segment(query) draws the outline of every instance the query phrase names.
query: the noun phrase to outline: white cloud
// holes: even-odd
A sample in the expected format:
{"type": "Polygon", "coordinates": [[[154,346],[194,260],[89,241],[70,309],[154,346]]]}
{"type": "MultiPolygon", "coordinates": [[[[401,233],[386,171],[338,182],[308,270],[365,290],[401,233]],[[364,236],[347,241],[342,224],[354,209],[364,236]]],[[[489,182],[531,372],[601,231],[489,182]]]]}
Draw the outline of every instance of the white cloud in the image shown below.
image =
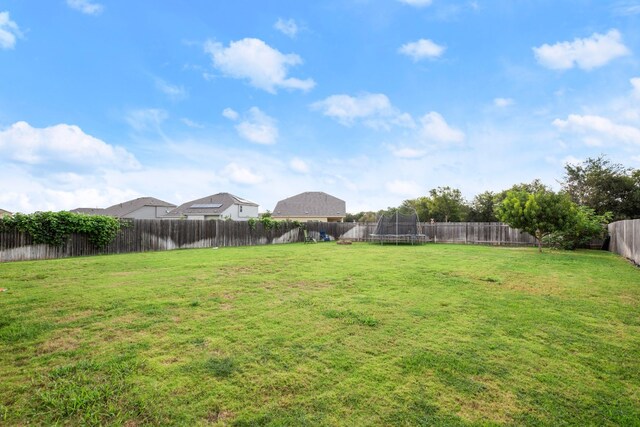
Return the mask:
{"type": "Polygon", "coordinates": [[[401,180],[394,180],[386,183],[385,188],[391,193],[403,196],[417,197],[420,193],[420,186],[413,181],[401,180]]]}
{"type": "Polygon", "coordinates": [[[278,18],[277,22],[274,24],[274,28],[291,38],[293,38],[298,34],[299,29],[296,23],[293,19],[283,20],[282,18],[278,18]]]}
{"type": "Polygon", "coordinates": [[[539,47],[534,47],[533,50],[537,61],[543,66],[551,69],[560,70],[570,69],[576,66],[582,69],[587,70],[603,66],[616,58],[630,54],[629,50],[622,42],[622,38],[619,31],[612,29],[608,33],[604,34],[595,33],[588,38],[581,39],[577,38],[570,42],[560,42],[553,45],[545,44],[539,47]]]}
{"type": "Polygon", "coordinates": [[[165,110],[159,109],[141,109],[129,111],[125,118],[131,127],[138,131],[142,131],[150,129],[157,130],[162,123],[168,118],[168,114],[165,110]]]}
{"type": "Polygon", "coordinates": [[[330,117],[338,121],[342,125],[349,126],[353,125],[356,121],[360,121],[367,126],[377,129],[381,128],[388,129],[391,125],[395,125],[405,127],[414,127],[415,123],[409,114],[400,112],[397,108],[393,107],[388,97],[383,94],[373,94],[365,93],[354,97],[344,94],[332,95],[323,100],[311,104],[311,109],[321,111],[323,115],[330,117]]]}
{"type": "Polygon", "coordinates": [[[411,6],[418,7],[424,7],[429,6],[432,2],[432,0],[397,0],[403,3],[411,6]]]}
{"type": "Polygon", "coordinates": [[[510,106],[514,104],[514,100],[510,98],[495,98],[493,102],[495,107],[504,108],[510,106]]]}
{"type": "Polygon", "coordinates": [[[157,78],[156,81],[156,88],[173,100],[179,100],[183,99],[187,97],[187,93],[185,89],[181,86],[172,85],[165,81],[161,79],[157,78]]]}
{"type": "Polygon", "coordinates": [[[393,146],[389,146],[391,153],[396,157],[406,159],[416,159],[424,157],[427,153],[426,149],[420,148],[403,147],[393,146]]]}
{"type": "Polygon", "coordinates": [[[22,37],[22,34],[18,26],[15,22],[10,19],[10,15],[8,11],[0,12],[0,49],[12,49],[15,47],[16,41],[18,37],[22,37]]]}
{"type": "Polygon", "coordinates": [[[247,79],[252,86],[275,94],[279,88],[292,89],[307,91],[315,87],[315,82],[311,79],[302,80],[288,76],[289,67],[301,64],[302,60],[297,54],[284,54],[268,45],[263,40],[252,38],[247,38],[231,42],[227,48],[220,43],[211,41],[205,43],[204,49],[211,57],[214,67],[222,72],[226,76],[239,79],[247,79]]]}
{"type": "Polygon", "coordinates": [[[235,127],[239,135],[245,139],[255,143],[268,145],[276,143],[279,133],[275,119],[269,116],[256,107],[252,107],[248,112],[244,120],[235,127]]]}
{"type": "Polygon", "coordinates": [[[463,142],[465,138],[465,134],[461,131],[448,125],[444,118],[438,112],[429,112],[420,119],[420,134],[423,140],[428,142],[445,143],[459,143],[463,142]]]}
{"type": "Polygon", "coordinates": [[[73,9],[77,10],[85,14],[94,15],[98,15],[102,13],[104,9],[104,6],[98,3],[91,2],[90,0],[67,0],[67,5],[73,9]]]}
{"type": "Polygon", "coordinates": [[[263,177],[259,175],[254,173],[249,169],[245,167],[241,166],[234,162],[232,162],[225,167],[222,171],[223,176],[226,176],[230,181],[241,184],[253,185],[261,183],[263,181],[263,177]]]}
{"type": "Polygon", "coordinates": [[[587,145],[596,146],[602,145],[601,137],[607,140],[615,140],[637,145],[640,145],[640,129],[632,126],[617,124],[607,118],[594,115],[580,115],[570,114],[566,120],[556,119],[552,124],[563,131],[579,134],[585,136],[584,140],[587,145]]]}
{"type": "Polygon", "coordinates": [[[620,5],[615,6],[613,10],[615,15],[622,16],[631,16],[635,15],[640,14],[640,4],[623,4],[618,4],[620,5]]]}
{"type": "Polygon", "coordinates": [[[299,158],[296,157],[290,160],[289,164],[290,168],[296,172],[305,174],[309,172],[310,170],[308,163],[303,160],[299,158]]]}
{"type": "Polygon", "coordinates": [[[399,53],[409,56],[415,61],[418,61],[424,59],[433,59],[441,56],[444,52],[446,48],[443,46],[439,45],[428,39],[420,39],[417,41],[404,44],[398,49],[399,53]]]}
{"type": "Polygon", "coordinates": [[[115,168],[134,169],[140,166],[135,157],[124,148],[110,145],[96,138],[86,134],[77,126],[62,124],[44,128],[33,128],[27,123],[22,121],[15,123],[5,130],[0,131],[0,157],[16,162],[32,165],[46,165],[59,164],[74,165],[80,167],[93,166],[91,167],[106,166],[115,168]]]}
{"type": "Polygon", "coordinates": [[[205,127],[205,126],[192,120],[188,118],[181,118],[180,120],[187,126],[191,128],[197,129],[201,129],[205,127]]]}
{"type": "Polygon", "coordinates": [[[239,114],[234,110],[231,108],[225,108],[222,113],[223,116],[228,119],[236,121],[239,117],[239,114]]]}

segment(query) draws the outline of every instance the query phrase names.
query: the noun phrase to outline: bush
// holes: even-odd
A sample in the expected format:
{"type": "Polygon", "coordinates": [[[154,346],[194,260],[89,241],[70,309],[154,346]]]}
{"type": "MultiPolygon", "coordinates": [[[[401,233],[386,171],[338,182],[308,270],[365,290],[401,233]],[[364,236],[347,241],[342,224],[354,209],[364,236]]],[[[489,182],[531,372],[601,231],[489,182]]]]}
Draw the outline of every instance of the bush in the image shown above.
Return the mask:
{"type": "Polygon", "coordinates": [[[0,218],[0,231],[16,230],[22,232],[28,233],[36,244],[48,244],[54,246],[63,246],[68,240],[70,235],[76,233],[86,235],[91,243],[101,250],[114,240],[124,223],[119,219],[107,216],[91,216],[63,211],[61,212],[38,212],[31,214],[25,214],[17,213],[11,217],[0,218]]]}
{"type": "Polygon", "coordinates": [[[605,237],[607,230],[606,226],[611,220],[613,215],[609,212],[602,215],[597,215],[593,209],[582,206],[578,206],[573,217],[568,225],[562,230],[553,233],[545,238],[545,244],[553,248],[573,250],[584,246],[594,239],[605,237]]]}

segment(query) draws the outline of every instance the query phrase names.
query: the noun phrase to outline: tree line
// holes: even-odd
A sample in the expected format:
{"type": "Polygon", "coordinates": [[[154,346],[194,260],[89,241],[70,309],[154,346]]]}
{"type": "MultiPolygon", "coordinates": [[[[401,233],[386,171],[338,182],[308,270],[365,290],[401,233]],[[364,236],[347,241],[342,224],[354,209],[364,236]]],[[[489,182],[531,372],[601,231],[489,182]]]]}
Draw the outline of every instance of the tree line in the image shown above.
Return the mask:
{"type": "Polygon", "coordinates": [[[528,232],[536,237],[541,248],[543,243],[564,248],[574,248],[593,238],[603,234],[605,224],[613,220],[640,218],[640,170],[629,168],[610,162],[605,155],[595,158],[589,158],[577,165],[566,164],[564,177],[559,181],[562,189],[557,193],[537,179],[530,183],[521,183],[499,192],[486,191],[475,196],[471,202],[466,201],[459,190],[448,186],[431,189],[426,196],[405,200],[400,206],[374,212],[363,212],[347,215],[345,221],[368,222],[374,221],[381,215],[397,212],[417,214],[420,221],[451,222],[504,222],[514,227],[528,232]]]}

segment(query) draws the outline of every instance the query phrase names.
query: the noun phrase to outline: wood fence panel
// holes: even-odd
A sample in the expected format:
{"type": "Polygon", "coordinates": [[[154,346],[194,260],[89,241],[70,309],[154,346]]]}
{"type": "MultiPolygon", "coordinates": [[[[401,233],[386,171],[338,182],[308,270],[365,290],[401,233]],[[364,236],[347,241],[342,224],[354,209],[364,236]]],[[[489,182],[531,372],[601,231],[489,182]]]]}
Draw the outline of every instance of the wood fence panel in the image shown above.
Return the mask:
{"type": "MultiPolygon", "coordinates": [[[[84,235],[72,235],[66,244],[60,247],[34,244],[30,235],[13,231],[0,233],[0,262],[7,261],[45,259],[106,254],[115,254],[188,248],[195,248],[260,245],[303,242],[303,234],[299,227],[294,227],[292,223],[280,223],[277,228],[266,229],[262,222],[257,222],[254,227],[250,227],[248,222],[176,220],[133,220],[129,226],[123,228],[112,242],[105,248],[101,250],[95,248],[84,235]]],[[[426,240],[432,242],[505,245],[535,245],[535,239],[531,236],[500,223],[420,223],[419,228],[420,233],[426,235],[426,240]]],[[[332,240],[372,241],[370,236],[375,232],[376,223],[332,223],[310,222],[304,224],[310,236],[318,240],[321,232],[325,232],[332,240]]],[[[627,228],[623,227],[617,229],[622,235],[627,228]]],[[[618,241],[631,241],[622,237],[618,241]]]]}
{"type": "Polygon", "coordinates": [[[624,220],[615,222],[608,225],[608,227],[610,238],[609,250],[631,260],[636,264],[640,264],[640,219],[636,219],[634,220],[624,220]]]}

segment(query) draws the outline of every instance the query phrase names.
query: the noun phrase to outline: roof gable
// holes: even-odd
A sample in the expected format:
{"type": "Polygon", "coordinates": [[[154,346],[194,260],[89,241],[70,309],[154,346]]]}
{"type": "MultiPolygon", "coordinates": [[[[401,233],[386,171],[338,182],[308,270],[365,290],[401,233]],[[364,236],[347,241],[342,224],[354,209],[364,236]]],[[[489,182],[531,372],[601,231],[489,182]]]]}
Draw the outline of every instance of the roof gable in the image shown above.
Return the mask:
{"type": "Polygon", "coordinates": [[[176,205],[151,197],[142,197],[111,206],[103,210],[102,215],[107,215],[117,217],[123,217],[143,207],[148,206],[157,207],[174,208],[176,205]]]}
{"type": "Polygon", "coordinates": [[[257,204],[229,193],[219,193],[187,202],[168,212],[166,216],[171,216],[171,217],[187,215],[217,215],[221,214],[233,205],[253,206],[257,207],[257,204]]]}
{"type": "Polygon", "coordinates": [[[283,216],[298,217],[342,217],[346,215],[346,202],[340,199],[323,192],[304,192],[278,202],[272,214],[277,217],[283,216]]]}

